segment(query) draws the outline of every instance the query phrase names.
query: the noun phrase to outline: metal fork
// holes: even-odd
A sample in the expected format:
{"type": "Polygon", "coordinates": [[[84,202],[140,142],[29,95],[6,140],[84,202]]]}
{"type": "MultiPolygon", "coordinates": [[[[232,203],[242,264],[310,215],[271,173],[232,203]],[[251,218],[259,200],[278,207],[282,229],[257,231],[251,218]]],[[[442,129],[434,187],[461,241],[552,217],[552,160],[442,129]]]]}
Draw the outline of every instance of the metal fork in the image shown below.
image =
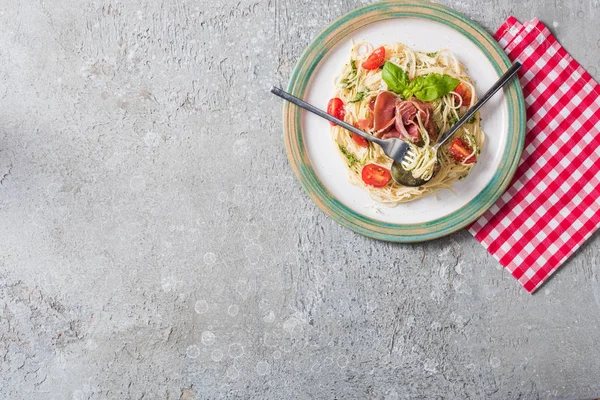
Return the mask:
{"type": "Polygon", "coordinates": [[[356,134],[369,141],[380,145],[385,154],[392,159],[401,162],[409,147],[405,142],[397,138],[383,139],[379,139],[339,119],[334,117],[322,110],[288,93],[277,87],[271,87],[270,91],[274,94],[308,111],[334,123],[351,132],[356,134]]]}

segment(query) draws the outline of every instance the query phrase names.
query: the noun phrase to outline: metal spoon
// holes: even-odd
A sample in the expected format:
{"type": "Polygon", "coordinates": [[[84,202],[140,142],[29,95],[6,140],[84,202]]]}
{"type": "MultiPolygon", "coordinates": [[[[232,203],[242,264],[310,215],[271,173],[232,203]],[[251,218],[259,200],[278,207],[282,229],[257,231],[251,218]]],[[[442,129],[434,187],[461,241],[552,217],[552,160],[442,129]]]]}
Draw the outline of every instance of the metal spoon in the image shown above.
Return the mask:
{"type": "MultiPolygon", "coordinates": [[[[482,98],[461,117],[447,132],[443,134],[439,141],[432,147],[436,154],[440,147],[447,142],[460,127],[467,121],[500,89],[508,83],[521,67],[520,62],[515,62],[485,94],[482,98]]],[[[407,171],[398,160],[394,160],[391,169],[391,174],[394,181],[401,185],[413,187],[421,186],[431,180],[437,171],[434,168],[434,172],[428,180],[414,177],[411,171],[407,171]]],[[[411,149],[405,153],[405,159],[413,156],[411,149]]]]}

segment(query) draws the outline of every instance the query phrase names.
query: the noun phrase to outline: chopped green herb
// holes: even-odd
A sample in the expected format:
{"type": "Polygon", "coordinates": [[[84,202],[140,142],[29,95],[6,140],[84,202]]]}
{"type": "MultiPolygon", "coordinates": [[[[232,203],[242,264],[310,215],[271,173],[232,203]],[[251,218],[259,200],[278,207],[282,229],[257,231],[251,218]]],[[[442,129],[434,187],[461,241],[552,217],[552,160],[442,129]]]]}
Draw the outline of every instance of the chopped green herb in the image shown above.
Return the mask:
{"type": "Polygon", "coordinates": [[[448,121],[451,127],[452,126],[459,120],[455,113],[450,113],[449,119],[448,121]]]}
{"type": "Polygon", "coordinates": [[[355,165],[353,164],[359,163],[359,159],[343,145],[339,144],[339,148],[342,153],[346,158],[348,162],[348,166],[351,167],[355,165]]]}
{"type": "Polygon", "coordinates": [[[361,101],[370,93],[370,89],[366,88],[361,91],[357,93],[353,99],[349,101],[349,103],[353,103],[361,101]]]}
{"type": "Polygon", "coordinates": [[[351,71],[348,75],[340,80],[340,85],[345,89],[350,89],[354,87],[356,83],[354,80],[357,76],[357,72],[356,61],[353,59],[350,60],[351,71]]]}
{"type": "Polygon", "coordinates": [[[350,78],[345,78],[341,80],[340,81],[340,85],[345,89],[351,89],[355,86],[355,82],[353,80],[352,82],[350,78]]]}
{"type": "Polygon", "coordinates": [[[475,114],[466,122],[470,124],[475,122],[476,120],[476,114],[475,114]]]}
{"type": "Polygon", "coordinates": [[[427,54],[427,56],[434,58],[432,57],[436,57],[437,53],[438,52],[430,52],[425,54],[427,54]]]}

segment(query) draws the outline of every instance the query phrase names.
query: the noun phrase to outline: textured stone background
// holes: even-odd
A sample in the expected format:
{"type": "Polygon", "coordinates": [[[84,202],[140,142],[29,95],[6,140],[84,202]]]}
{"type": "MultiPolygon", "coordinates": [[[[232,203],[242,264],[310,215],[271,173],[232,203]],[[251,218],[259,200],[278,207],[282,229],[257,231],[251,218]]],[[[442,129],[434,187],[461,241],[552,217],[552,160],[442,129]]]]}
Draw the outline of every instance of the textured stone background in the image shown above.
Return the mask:
{"type": "MultiPolygon", "coordinates": [[[[363,238],[333,223],[304,194],[289,168],[282,141],[280,101],[267,93],[270,84],[285,84],[299,55],[312,38],[331,21],[360,5],[362,1],[218,0],[214,2],[185,0],[2,0],[0,8],[0,399],[38,399],[381,398],[582,398],[600,396],[600,239],[596,234],[538,294],[530,297],[466,231],[426,244],[394,245],[363,238]]],[[[444,1],[492,31],[511,13],[522,20],[538,16],[551,27],[563,44],[596,78],[600,78],[600,1],[444,1]]]]}

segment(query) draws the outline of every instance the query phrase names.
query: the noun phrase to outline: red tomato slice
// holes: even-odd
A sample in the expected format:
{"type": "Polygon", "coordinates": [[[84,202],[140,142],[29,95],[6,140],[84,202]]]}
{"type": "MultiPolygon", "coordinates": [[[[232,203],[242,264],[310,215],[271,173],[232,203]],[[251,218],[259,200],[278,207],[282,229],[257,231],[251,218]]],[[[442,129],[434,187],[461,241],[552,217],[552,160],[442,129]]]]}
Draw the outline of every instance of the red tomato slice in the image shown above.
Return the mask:
{"type": "Polygon", "coordinates": [[[362,137],[357,135],[354,133],[352,133],[352,138],[356,144],[360,146],[361,147],[368,147],[368,141],[362,137]]]}
{"type": "Polygon", "coordinates": [[[373,51],[369,56],[366,61],[363,62],[362,67],[367,70],[374,70],[380,67],[384,64],[385,60],[385,48],[382,46],[373,51]]]}
{"type": "Polygon", "coordinates": [[[362,179],[365,184],[372,186],[377,188],[386,186],[389,182],[391,178],[391,175],[389,170],[381,166],[374,164],[367,164],[362,170],[362,179]]]}
{"type": "Polygon", "coordinates": [[[450,154],[456,161],[461,163],[470,164],[475,163],[476,159],[475,155],[471,156],[472,150],[469,145],[464,139],[460,138],[456,138],[452,143],[449,150],[450,154]]]}
{"type": "MultiPolygon", "coordinates": [[[[344,120],[345,114],[345,110],[343,101],[339,98],[332,98],[328,103],[327,109],[327,113],[341,120],[344,120]]],[[[338,125],[332,122],[329,122],[331,126],[335,126],[338,125]]]]}
{"type": "Polygon", "coordinates": [[[471,105],[472,97],[471,91],[467,85],[461,82],[458,85],[454,90],[462,99],[462,105],[465,106],[469,107],[471,105]]]}

